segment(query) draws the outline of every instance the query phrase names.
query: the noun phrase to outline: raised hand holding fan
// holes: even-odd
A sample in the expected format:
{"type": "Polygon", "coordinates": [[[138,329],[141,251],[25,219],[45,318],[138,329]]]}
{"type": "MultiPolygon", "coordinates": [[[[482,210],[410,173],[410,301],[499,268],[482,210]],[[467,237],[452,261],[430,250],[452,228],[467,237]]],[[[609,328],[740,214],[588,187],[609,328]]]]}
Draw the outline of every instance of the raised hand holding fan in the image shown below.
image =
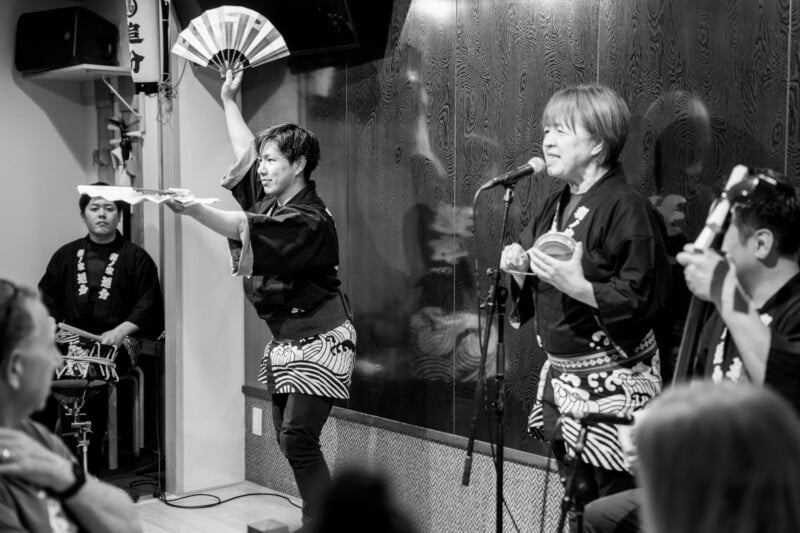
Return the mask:
{"type": "Polygon", "coordinates": [[[217,69],[223,77],[228,69],[235,73],[242,69],[256,66],[285,57],[290,53],[282,36],[269,20],[254,10],[238,6],[222,6],[204,12],[191,21],[187,27],[180,33],[171,51],[175,54],[201,66],[217,69]]]}

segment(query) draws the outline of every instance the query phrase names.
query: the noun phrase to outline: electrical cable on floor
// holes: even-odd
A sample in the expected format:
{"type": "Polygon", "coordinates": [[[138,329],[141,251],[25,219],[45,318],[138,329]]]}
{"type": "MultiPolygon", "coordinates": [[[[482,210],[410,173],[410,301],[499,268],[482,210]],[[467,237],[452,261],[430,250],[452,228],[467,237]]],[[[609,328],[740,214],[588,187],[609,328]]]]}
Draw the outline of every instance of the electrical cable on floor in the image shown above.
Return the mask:
{"type": "Polygon", "coordinates": [[[231,497],[226,499],[222,499],[215,495],[204,493],[198,493],[175,498],[167,500],[165,495],[160,496],[160,500],[167,505],[171,507],[187,509],[198,509],[214,507],[241,498],[255,496],[269,496],[283,499],[287,501],[293,506],[301,510],[302,506],[295,503],[288,497],[284,495],[275,493],[248,493],[231,497]],[[196,497],[205,497],[212,498],[217,501],[208,504],[188,505],[180,505],[173,503],[175,502],[196,497]]]}
{"type": "MultiPolygon", "coordinates": [[[[295,503],[288,497],[280,494],[272,493],[248,493],[228,498],[224,500],[215,495],[203,493],[193,494],[170,499],[167,499],[166,495],[162,488],[162,477],[160,435],[160,424],[156,424],[157,471],[156,476],[156,480],[137,480],[130,483],[129,486],[134,487],[145,485],[153,485],[155,488],[153,496],[157,498],[165,504],[171,507],[187,509],[197,509],[214,507],[236,499],[253,496],[270,496],[284,499],[297,508],[302,509],[302,506],[295,503]],[[194,505],[181,505],[173,503],[195,497],[208,497],[217,500],[211,503],[194,505]]],[[[156,396],[156,412],[160,413],[160,388],[161,384],[160,379],[157,387],[158,393],[156,396]]]]}

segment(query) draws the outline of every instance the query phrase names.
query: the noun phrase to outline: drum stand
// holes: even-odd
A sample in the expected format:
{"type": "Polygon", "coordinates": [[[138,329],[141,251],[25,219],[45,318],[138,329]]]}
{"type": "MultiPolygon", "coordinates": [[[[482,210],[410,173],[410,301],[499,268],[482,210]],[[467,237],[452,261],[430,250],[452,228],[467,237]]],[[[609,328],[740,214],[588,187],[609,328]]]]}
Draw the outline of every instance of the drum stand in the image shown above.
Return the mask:
{"type": "Polygon", "coordinates": [[[70,425],[73,431],[63,435],[75,436],[77,440],[77,448],[82,461],[83,470],[88,472],[88,450],[90,442],[88,434],[92,432],[91,427],[92,423],[88,420],[84,421],[81,417],[85,416],[82,410],[84,405],[88,388],[79,395],[73,396],[56,395],[57,399],[65,411],[67,416],[72,418],[70,425]]]}
{"type": "Polygon", "coordinates": [[[103,345],[99,336],[60,322],[57,334],[57,342],[62,348],[62,365],[56,372],[56,378],[52,384],[51,391],[68,417],[73,417],[70,426],[73,432],[63,434],[76,437],[78,454],[82,460],[84,470],[88,471],[88,454],[90,442],[89,435],[92,431],[90,420],[82,420],[87,416],[83,411],[87,397],[97,393],[99,387],[118,381],[115,362],[117,351],[117,346],[103,345]]]}

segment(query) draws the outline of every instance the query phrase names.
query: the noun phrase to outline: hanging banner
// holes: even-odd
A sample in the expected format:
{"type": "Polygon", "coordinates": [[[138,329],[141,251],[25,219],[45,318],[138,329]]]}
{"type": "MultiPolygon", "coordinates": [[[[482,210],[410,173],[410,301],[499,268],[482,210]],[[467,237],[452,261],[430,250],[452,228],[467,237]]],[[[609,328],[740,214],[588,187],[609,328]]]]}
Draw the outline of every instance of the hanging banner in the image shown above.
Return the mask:
{"type": "Polygon", "coordinates": [[[159,29],[159,14],[160,0],[126,0],[127,32],[130,51],[130,65],[132,77],[135,87],[135,91],[150,94],[158,91],[158,84],[161,79],[161,68],[160,64],[161,52],[159,29]]]}

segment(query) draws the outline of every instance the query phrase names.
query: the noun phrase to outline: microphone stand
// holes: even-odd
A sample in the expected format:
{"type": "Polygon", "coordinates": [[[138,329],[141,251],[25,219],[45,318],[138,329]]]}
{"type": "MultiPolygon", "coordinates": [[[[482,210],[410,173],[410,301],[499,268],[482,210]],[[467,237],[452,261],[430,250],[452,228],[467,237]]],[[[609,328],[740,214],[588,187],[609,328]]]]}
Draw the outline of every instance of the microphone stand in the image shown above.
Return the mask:
{"type": "MultiPolygon", "coordinates": [[[[495,415],[496,439],[495,463],[496,475],[496,533],[502,533],[503,518],[504,436],[503,432],[505,364],[504,339],[505,304],[509,292],[502,284],[498,258],[498,267],[487,272],[493,276],[493,282],[483,306],[486,311],[485,329],[481,341],[481,351],[479,371],[479,382],[476,387],[473,406],[473,412],[462,480],[462,485],[469,485],[478,414],[485,380],[480,379],[484,374],[492,323],[496,312],[497,318],[497,339],[495,379],[496,387],[496,397],[493,404],[495,415]]],[[[501,243],[506,231],[510,206],[513,200],[513,184],[504,184],[504,209],[501,227],[501,243]]],[[[480,188],[475,196],[475,200],[481,192],[480,188]]]]}
{"type": "Polygon", "coordinates": [[[583,532],[583,499],[576,496],[576,483],[578,467],[585,445],[588,432],[588,427],[589,423],[585,420],[580,421],[581,426],[576,445],[569,461],[569,467],[570,471],[565,488],[565,492],[562,503],[558,526],[556,531],[563,532],[567,514],[570,509],[574,508],[577,523],[576,531],[583,532]]]}

